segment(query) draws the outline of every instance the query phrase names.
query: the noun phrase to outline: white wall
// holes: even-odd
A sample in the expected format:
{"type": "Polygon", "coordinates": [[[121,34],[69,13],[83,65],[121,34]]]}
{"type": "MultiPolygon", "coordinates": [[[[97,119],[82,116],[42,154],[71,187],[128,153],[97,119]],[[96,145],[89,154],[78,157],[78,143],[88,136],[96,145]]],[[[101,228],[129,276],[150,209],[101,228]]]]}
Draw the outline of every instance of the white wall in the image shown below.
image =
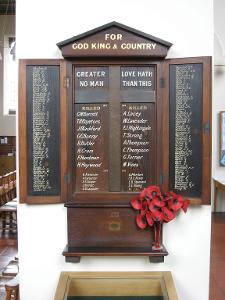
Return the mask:
{"type": "MultiPolygon", "coordinates": [[[[214,82],[213,105],[213,112],[212,116],[213,126],[213,135],[214,139],[213,148],[213,163],[212,174],[213,178],[217,178],[225,182],[225,167],[221,167],[219,164],[219,134],[220,130],[219,125],[219,111],[225,111],[225,20],[224,16],[225,6],[225,2],[218,0],[214,0],[214,17],[215,21],[214,52],[214,82]]],[[[220,192],[218,196],[217,211],[221,211],[225,212],[225,192],[220,192]]]]}
{"type": "MultiPolygon", "coordinates": [[[[67,241],[66,220],[66,210],[62,205],[38,205],[34,206],[20,205],[18,212],[20,266],[21,300],[52,300],[54,295],[60,272],[68,270],[75,271],[140,271],[171,270],[174,277],[176,288],[180,300],[208,300],[210,239],[210,228],[211,206],[205,206],[189,209],[187,215],[180,215],[178,219],[164,227],[164,243],[170,254],[165,259],[165,263],[155,264],[149,264],[148,259],[139,257],[83,258],[80,264],[73,264],[65,263],[61,253],[67,241]]],[[[169,54],[170,57],[200,56],[213,54],[213,13],[212,0],[157,0],[128,0],[115,0],[111,1],[99,0],[74,1],[70,0],[61,1],[41,0],[36,1],[24,0],[17,0],[17,52],[18,58],[60,58],[60,53],[55,44],[60,41],[111,21],[117,21],[173,43],[172,49],[169,54]]]]}
{"type": "MultiPolygon", "coordinates": [[[[0,51],[2,56],[2,60],[0,60],[0,136],[4,135],[11,136],[15,136],[16,134],[16,117],[14,116],[7,116],[3,114],[3,70],[4,52],[2,46],[5,45],[1,43],[0,46],[0,51]]],[[[15,35],[15,16],[0,16],[0,41],[4,41],[4,39],[3,35],[15,35]],[[5,29],[3,33],[3,28],[5,29]]]]}

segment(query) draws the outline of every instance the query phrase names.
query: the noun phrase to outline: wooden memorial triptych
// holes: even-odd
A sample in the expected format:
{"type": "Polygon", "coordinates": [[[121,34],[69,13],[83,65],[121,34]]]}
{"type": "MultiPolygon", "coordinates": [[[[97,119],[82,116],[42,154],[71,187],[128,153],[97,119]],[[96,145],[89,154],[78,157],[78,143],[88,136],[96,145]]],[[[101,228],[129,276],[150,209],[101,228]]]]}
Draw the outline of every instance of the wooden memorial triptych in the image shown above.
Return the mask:
{"type": "Polygon", "coordinates": [[[139,231],[134,223],[135,213],[130,207],[129,203],[133,196],[149,185],[159,185],[163,191],[173,190],[190,199],[192,204],[210,204],[210,180],[211,148],[210,144],[211,108],[211,58],[205,57],[174,59],[164,59],[171,44],[126,26],[113,22],[58,44],[65,59],[59,60],[21,60],[20,65],[20,104],[19,108],[20,130],[20,201],[24,203],[51,203],[64,202],[68,210],[68,247],[64,254],[69,262],[83,255],[96,254],[147,255],[152,241],[148,231],[139,231]]]}

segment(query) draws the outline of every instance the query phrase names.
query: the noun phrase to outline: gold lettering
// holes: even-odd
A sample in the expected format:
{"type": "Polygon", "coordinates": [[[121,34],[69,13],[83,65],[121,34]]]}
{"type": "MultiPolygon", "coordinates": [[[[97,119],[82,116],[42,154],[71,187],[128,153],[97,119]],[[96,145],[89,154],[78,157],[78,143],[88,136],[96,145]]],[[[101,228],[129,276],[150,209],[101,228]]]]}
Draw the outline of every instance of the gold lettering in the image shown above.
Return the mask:
{"type": "Polygon", "coordinates": [[[107,50],[111,48],[111,47],[110,43],[91,43],[91,49],[102,50],[103,48],[103,50],[107,49],[107,50]]]}
{"type": "Polygon", "coordinates": [[[74,43],[73,45],[72,43],[72,47],[74,50],[78,50],[76,49],[81,50],[85,50],[89,48],[89,47],[88,43],[74,43]]]}
{"type": "Polygon", "coordinates": [[[115,218],[119,218],[120,217],[120,213],[117,211],[112,211],[110,215],[110,217],[115,218]]]}
{"type": "Polygon", "coordinates": [[[122,43],[121,45],[121,49],[124,50],[155,50],[156,46],[156,44],[150,43],[122,43]]]}
{"type": "Polygon", "coordinates": [[[105,40],[109,40],[108,39],[115,41],[113,40],[122,40],[122,34],[111,34],[107,33],[106,35],[105,33],[105,40]]]}

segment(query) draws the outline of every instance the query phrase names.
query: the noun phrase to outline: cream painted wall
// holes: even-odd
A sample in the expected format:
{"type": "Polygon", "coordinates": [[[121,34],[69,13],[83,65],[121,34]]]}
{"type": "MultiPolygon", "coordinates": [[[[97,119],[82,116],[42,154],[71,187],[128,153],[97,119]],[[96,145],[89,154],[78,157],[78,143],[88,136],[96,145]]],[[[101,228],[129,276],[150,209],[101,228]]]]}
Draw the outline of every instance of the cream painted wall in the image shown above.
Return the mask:
{"type": "MultiPolygon", "coordinates": [[[[67,241],[66,209],[61,205],[36,205],[30,206],[20,204],[18,210],[19,245],[20,261],[20,287],[22,300],[53,300],[60,272],[68,270],[75,271],[142,271],[171,270],[174,277],[176,288],[180,300],[208,300],[211,210],[211,206],[191,207],[186,215],[180,215],[177,220],[164,226],[164,242],[170,254],[165,259],[165,263],[155,264],[149,264],[148,258],[130,257],[116,257],[82,258],[80,264],[65,263],[64,259],[61,253],[67,241]]],[[[60,53],[56,46],[57,42],[112,21],[117,21],[174,43],[168,57],[205,56],[213,55],[213,13],[212,0],[157,0],[142,0],[138,1],[130,0],[115,0],[111,1],[99,0],[94,1],[88,0],[80,2],[69,0],[62,1],[40,0],[17,0],[17,52],[18,58],[60,58],[60,53]]]]}
{"type": "MultiPolygon", "coordinates": [[[[11,136],[15,136],[16,134],[16,117],[14,116],[9,116],[3,115],[3,60],[4,52],[2,47],[3,45],[1,43],[0,47],[0,51],[2,56],[2,60],[0,60],[0,136],[5,135],[11,136]]],[[[15,35],[15,16],[0,16],[0,41],[3,41],[4,37],[1,35],[7,34],[11,35],[9,34],[15,35]],[[2,29],[5,25],[5,29],[4,34],[3,34],[2,29]],[[5,24],[4,26],[2,25],[5,24]]]]}
{"type": "MultiPolygon", "coordinates": [[[[221,167],[219,164],[219,111],[225,111],[225,20],[224,16],[225,6],[225,2],[218,0],[214,0],[214,13],[215,25],[214,48],[214,82],[213,105],[212,117],[213,127],[213,138],[214,136],[212,163],[212,174],[213,178],[217,178],[225,182],[225,167],[221,167]]],[[[218,200],[217,211],[221,211],[225,212],[225,193],[218,193],[218,200]]]]}

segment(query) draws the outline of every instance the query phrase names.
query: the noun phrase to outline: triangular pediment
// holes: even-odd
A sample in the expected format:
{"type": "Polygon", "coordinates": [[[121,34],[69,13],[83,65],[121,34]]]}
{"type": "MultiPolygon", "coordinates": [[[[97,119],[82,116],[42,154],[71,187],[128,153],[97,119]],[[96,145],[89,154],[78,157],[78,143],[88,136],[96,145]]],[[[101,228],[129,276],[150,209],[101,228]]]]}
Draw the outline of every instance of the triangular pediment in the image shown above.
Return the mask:
{"type": "Polygon", "coordinates": [[[132,28],[116,22],[112,22],[91,30],[58,43],[57,45],[61,50],[64,57],[138,57],[153,57],[164,58],[172,44],[168,42],[132,28]]]}

